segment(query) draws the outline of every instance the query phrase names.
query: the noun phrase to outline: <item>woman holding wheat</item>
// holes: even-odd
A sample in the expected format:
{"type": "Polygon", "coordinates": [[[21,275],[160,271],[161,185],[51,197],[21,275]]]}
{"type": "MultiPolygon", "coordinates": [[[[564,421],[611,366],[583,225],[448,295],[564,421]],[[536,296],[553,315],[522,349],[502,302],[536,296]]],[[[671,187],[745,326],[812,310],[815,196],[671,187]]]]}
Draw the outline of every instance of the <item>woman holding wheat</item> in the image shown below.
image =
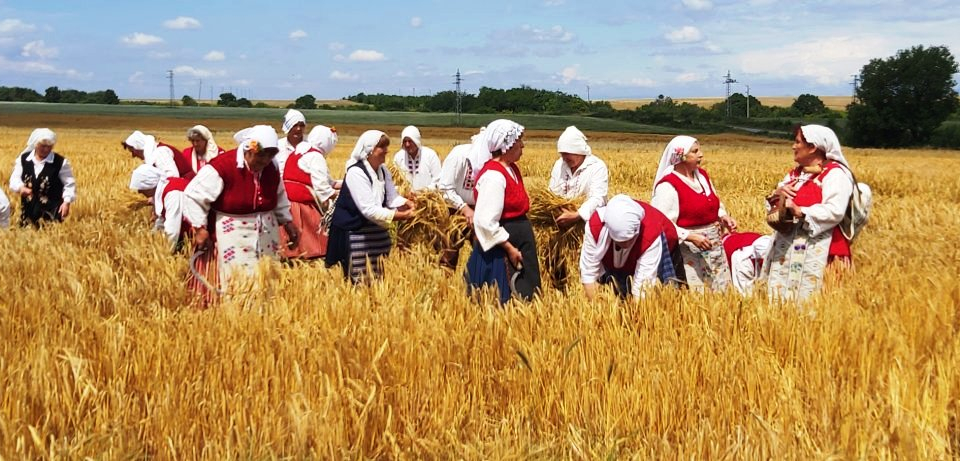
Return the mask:
{"type": "Polygon", "coordinates": [[[473,220],[475,235],[472,252],[467,264],[467,278],[471,290],[489,285],[498,286],[500,303],[506,303],[511,298],[511,290],[515,290],[515,295],[524,300],[530,300],[540,289],[541,283],[535,236],[527,214],[530,208],[529,198],[517,163],[523,154],[524,143],[522,138],[524,127],[510,120],[500,119],[490,123],[483,132],[482,142],[476,143],[477,148],[473,150],[471,165],[484,165],[475,173],[476,181],[474,192],[476,207],[473,220]]]}
{"type": "Polygon", "coordinates": [[[654,191],[651,204],[662,212],[675,224],[680,244],[680,253],[683,260],[684,274],[677,274],[684,279],[688,287],[698,290],[709,288],[715,291],[725,290],[730,284],[731,278],[721,242],[722,233],[737,229],[737,222],[727,214],[706,171],[700,167],[703,155],[699,141],[689,136],[675,136],[663,151],[654,182],[654,191]]]}
{"type": "Polygon", "coordinates": [[[793,149],[796,167],[789,171],[768,199],[768,204],[776,214],[779,209],[780,219],[770,224],[777,227],[774,240],[761,272],[768,280],[768,294],[771,298],[804,300],[821,289],[827,266],[839,271],[852,264],[850,238],[841,231],[840,224],[848,210],[855,187],[851,170],[843,154],[836,134],[829,128],[817,124],[795,127],[793,149]]]}
{"type": "Polygon", "coordinates": [[[76,183],[71,165],[67,159],[52,150],[58,138],[54,132],[46,128],[39,128],[32,131],[25,148],[18,156],[9,182],[10,189],[21,196],[20,217],[20,227],[31,225],[38,227],[41,222],[61,222],[69,215],[71,204],[76,199],[76,183]]]}
{"type": "Polygon", "coordinates": [[[351,154],[350,161],[331,220],[328,247],[325,260],[327,267],[340,264],[344,275],[354,283],[366,282],[372,279],[382,278],[383,272],[381,259],[390,254],[391,240],[388,229],[392,221],[412,219],[415,208],[414,203],[398,194],[391,175],[385,164],[387,152],[390,142],[386,134],[377,130],[368,130],[360,136],[351,154]]]}
{"type": "Polygon", "coordinates": [[[259,125],[239,131],[234,137],[238,144],[237,149],[225,152],[204,166],[184,190],[183,214],[194,229],[194,245],[197,250],[212,251],[211,237],[215,238],[221,287],[228,287],[232,277],[238,274],[253,275],[258,260],[262,257],[276,257],[280,245],[278,227],[283,224],[294,245],[298,239],[298,230],[293,226],[289,202],[276,165],[273,160],[277,152],[277,134],[271,126],[259,125]]]}
{"type": "Polygon", "coordinates": [[[327,229],[321,229],[324,214],[329,210],[337,194],[338,182],[332,180],[325,157],[334,149],[338,140],[336,129],[317,124],[310,132],[305,141],[301,142],[287,160],[283,174],[283,181],[290,203],[294,225],[299,231],[300,239],[297,245],[293,246],[286,245],[288,238],[285,231],[281,229],[282,252],[284,257],[310,259],[326,255],[328,240],[327,229]]]}

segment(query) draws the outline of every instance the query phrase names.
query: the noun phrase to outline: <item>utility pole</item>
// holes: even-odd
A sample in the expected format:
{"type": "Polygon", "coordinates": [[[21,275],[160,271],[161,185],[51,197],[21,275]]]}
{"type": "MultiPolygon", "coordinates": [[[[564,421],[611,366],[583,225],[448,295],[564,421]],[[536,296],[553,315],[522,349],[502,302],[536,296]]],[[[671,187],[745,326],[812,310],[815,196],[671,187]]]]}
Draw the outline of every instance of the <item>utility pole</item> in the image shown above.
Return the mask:
{"type": "Polygon", "coordinates": [[[586,85],[587,95],[587,101],[589,105],[591,103],[590,92],[590,86],[588,85],[586,85]]]}
{"type": "Polygon", "coordinates": [[[730,100],[730,85],[738,81],[732,78],[729,69],[725,77],[724,83],[726,86],[726,117],[731,117],[730,100]]]}
{"type": "Polygon", "coordinates": [[[853,86],[853,99],[852,97],[853,102],[857,102],[859,87],[860,79],[860,75],[858,74],[854,74],[853,76],[852,74],[853,80],[852,84],[853,86]]]}
{"type": "Polygon", "coordinates": [[[174,70],[169,70],[167,71],[169,82],[169,104],[172,108],[174,104],[174,70]]]}
{"type": "Polygon", "coordinates": [[[456,90],[455,99],[456,103],[455,107],[455,111],[457,115],[457,125],[460,126],[462,125],[462,99],[461,88],[462,78],[461,73],[458,68],[455,77],[455,82],[456,90]]]}
{"type": "Polygon", "coordinates": [[[198,102],[201,98],[202,100],[202,78],[199,79],[198,96],[198,102]]]}

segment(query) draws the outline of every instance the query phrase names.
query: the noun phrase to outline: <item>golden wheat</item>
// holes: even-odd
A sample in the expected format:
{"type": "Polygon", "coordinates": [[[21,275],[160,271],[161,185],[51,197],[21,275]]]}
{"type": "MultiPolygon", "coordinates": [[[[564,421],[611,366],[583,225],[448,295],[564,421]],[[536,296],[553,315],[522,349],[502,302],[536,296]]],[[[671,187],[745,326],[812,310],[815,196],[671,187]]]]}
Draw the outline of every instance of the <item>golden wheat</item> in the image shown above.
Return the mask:
{"type": "MultiPolygon", "coordinates": [[[[186,256],[170,254],[164,237],[150,230],[150,210],[134,204],[143,199],[126,189],[130,172],[137,165],[117,144],[134,126],[120,125],[110,129],[58,129],[57,147],[76,167],[79,200],[67,222],[37,231],[14,228],[0,233],[0,338],[0,458],[184,459],[265,458],[503,459],[692,458],[875,458],[946,459],[960,454],[960,280],[960,248],[957,244],[960,158],[954,152],[846,150],[860,180],[872,185],[877,199],[869,227],[854,245],[856,271],[804,309],[731,294],[700,294],[661,288],[638,302],[618,302],[608,290],[589,303],[576,282],[564,292],[548,289],[535,302],[498,307],[496,299],[468,300],[463,279],[439,268],[428,246],[390,255],[384,281],[356,288],[322,265],[265,263],[256,282],[205,312],[188,308],[186,256]]],[[[762,198],[792,163],[789,142],[703,135],[706,165],[728,210],[745,230],[764,231],[762,198]]],[[[610,165],[611,195],[622,192],[648,201],[657,160],[668,137],[589,133],[593,150],[610,165]]],[[[555,133],[531,131],[521,164],[528,190],[544,190],[555,157],[555,133]]],[[[0,176],[6,181],[29,128],[0,128],[0,176]]],[[[441,130],[425,129],[441,154],[462,140],[441,130]]],[[[180,139],[190,123],[155,132],[168,141],[180,139]]],[[[337,150],[330,162],[336,176],[348,150],[337,150]]],[[[349,146],[359,131],[342,134],[341,143],[349,146]]]]}

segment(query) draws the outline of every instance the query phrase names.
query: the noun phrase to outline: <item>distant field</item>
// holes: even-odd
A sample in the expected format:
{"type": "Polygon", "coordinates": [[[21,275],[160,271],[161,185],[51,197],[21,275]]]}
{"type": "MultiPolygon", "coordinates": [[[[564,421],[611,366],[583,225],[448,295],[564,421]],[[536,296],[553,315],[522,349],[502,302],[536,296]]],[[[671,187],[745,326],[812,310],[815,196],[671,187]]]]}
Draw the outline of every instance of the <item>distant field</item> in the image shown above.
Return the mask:
{"type": "MultiPolygon", "coordinates": [[[[360,104],[353,101],[338,99],[333,100],[316,100],[317,105],[324,105],[336,107],[352,106],[360,104]]],[[[256,99],[250,101],[254,104],[263,103],[272,107],[285,108],[294,102],[293,100],[266,100],[256,99]]],[[[132,98],[120,100],[123,102],[141,101],[161,104],[169,102],[169,99],[132,98]]],[[[201,104],[208,104],[215,105],[218,100],[206,99],[197,99],[196,101],[201,104]]],[[[174,101],[179,104],[180,100],[178,99],[174,101]]]]}
{"type": "MultiPolygon", "coordinates": [[[[648,104],[654,100],[653,98],[647,98],[643,99],[629,99],[609,100],[613,108],[621,110],[627,109],[631,109],[648,104]]],[[[795,96],[773,96],[769,97],[759,96],[755,96],[764,106],[785,107],[790,106],[796,98],[795,96]]],[[[845,110],[846,106],[853,100],[850,96],[818,96],[828,108],[836,110],[845,110]]],[[[703,98],[674,98],[673,100],[678,103],[690,103],[704,107],[708,107],[723,101],[723,97],[705,97],[703,98]]]]}

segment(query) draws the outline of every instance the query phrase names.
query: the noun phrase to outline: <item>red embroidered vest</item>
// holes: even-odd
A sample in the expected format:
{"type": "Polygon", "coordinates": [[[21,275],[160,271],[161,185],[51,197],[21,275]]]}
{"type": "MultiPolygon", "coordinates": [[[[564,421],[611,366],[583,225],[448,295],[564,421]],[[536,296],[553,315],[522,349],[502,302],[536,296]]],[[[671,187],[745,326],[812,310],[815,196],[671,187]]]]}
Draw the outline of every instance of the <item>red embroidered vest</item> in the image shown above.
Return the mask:
{"type": "MultiPolygon", "coordinates": [[[[679,242],[675,226],[664,214],[654,207],[646,203],[637,200],[636,202],[643,208],[645,214],[640,226],[640,234],[634,243],[623,266],[619,268],[614,267],[614,250],[612,241],[604,255],[602,261],[603,266],[608,270],[622,271],[632,275],[636,270],[636,266],[641,256],[651,245],[658,244],[660,235],[665,234],[669,251],[673,251],[679,242]]],[[[596,210],[589,219],[589,229],[596,242],[605,223],[600,219],[599,214],[596,210]]]]}
{"type": "Polygon", "coordinates": [[[158,141],[157,143],[158,147],[167,147],[173,152],[173,158],[181,178],[192,179],[196,174],[192,169],[190,162],[186,160],[182,152],[174,146],[158,141]]]}
{"type": "MultiPolygon", "coordinates": [[[[516,180],[509,174],[501,163],[492,159],[485,163],[478,176],[478,181],[487,171],[492,170],[500,172],[504,177],[506,181],[506,187],[504,193],[504,198],[503,211],[501,215],[501,220],[505,220],[524,216],[530,209],[529,198],[524,186],[521,174],[519,168],[514,164],[510,165],[516,177],[516,180]]],[[[477,199],[478,191],[473,189],[474,198],[477,199]]]]}
{"type": "Polygon", "coordinates": [[[314,203],[315,201],[312,191],[312,180],[309,174],[302,170],[298,164],[300,158],[307,153],[314,152],[321,155],[319,150],[311,149],[302,154],[294,153],[290,154],[285,164],[283,175],[284,184],[288,197],[291,202],[306,203],[314,203]]]}
{"type": "Polygon", "coordinates": [[[761,234],[752,232],[733,232],[724,237],[722,243],[728,267],[731,267],[731,260],[733,252],[753,244],[757,239],[761,237],[761,234]]]}
{"type": "MultiPolygon", "coordinates": [[[[815,178],[804,182],[798,190],[794,200],[796,204],[802,207],[808,207],[822,202],[822,189],[821,184],[824,177],[831,171],[835,169],[841,168],[840,164],[834,161],[828,161],[824,167],[823,171],[815,178]]],[[[850,243],[843,235],[838,225],[832,231],[832,239],[828,254],[831,257],[851,257],[850,243]]],[[[802,170],[798,167],[790,172],[790,176],[793,182],[800,178],[802,170]]]]}
{"type": "Polygon", "coordinates": [[[224,189],[212,206],[215,211],[231,214],[242,215],[270,211],[276,208],[278,200],[278,189],[280,182],[280,176],[276,166],[272,161],[260,172],[259,177],[247,167],[236,167],[237,151],[233,149],[215,158],[208,164],[216,170],[224,182],[224,189]]]}
{"type": "Polygon", "coordinates": [[[718,214],[720,206],[720,201],[705,170],[698,168],[698,173],[705,178],[710,189],[710,195],[693,190],[686,182],[675,174],[668,174],[661,179],[658,184],[666,182],[673,186],[678,195],[679,209],[679,214],[676,225],[685,228],[702,226],[714,223],[719,220],[718,214]]]}
{"type": "MultiPolygon", "coordinates": [[[[163,204],[167,195],[173,191],[184,191],[189,182],[189,180],[182,178],[168,178],[168,181],[162,192],[161,197],[161,203],[163,204]]],[[[164,213],[165,215],[165,206],[163,206],[164,213]]]]}
{"type": "MultiPolygon", "coordinates": [[[[182,150],[182,156],[186,162],[188,166],[192,169],[194,153],[194,149],[192,145],[182,150]]],[[[197,157],[197,171],[209,162],[207,160],[197,157]]],[[[218,146],[218,156],[224,153],[224,150],[218,146]]]]}

